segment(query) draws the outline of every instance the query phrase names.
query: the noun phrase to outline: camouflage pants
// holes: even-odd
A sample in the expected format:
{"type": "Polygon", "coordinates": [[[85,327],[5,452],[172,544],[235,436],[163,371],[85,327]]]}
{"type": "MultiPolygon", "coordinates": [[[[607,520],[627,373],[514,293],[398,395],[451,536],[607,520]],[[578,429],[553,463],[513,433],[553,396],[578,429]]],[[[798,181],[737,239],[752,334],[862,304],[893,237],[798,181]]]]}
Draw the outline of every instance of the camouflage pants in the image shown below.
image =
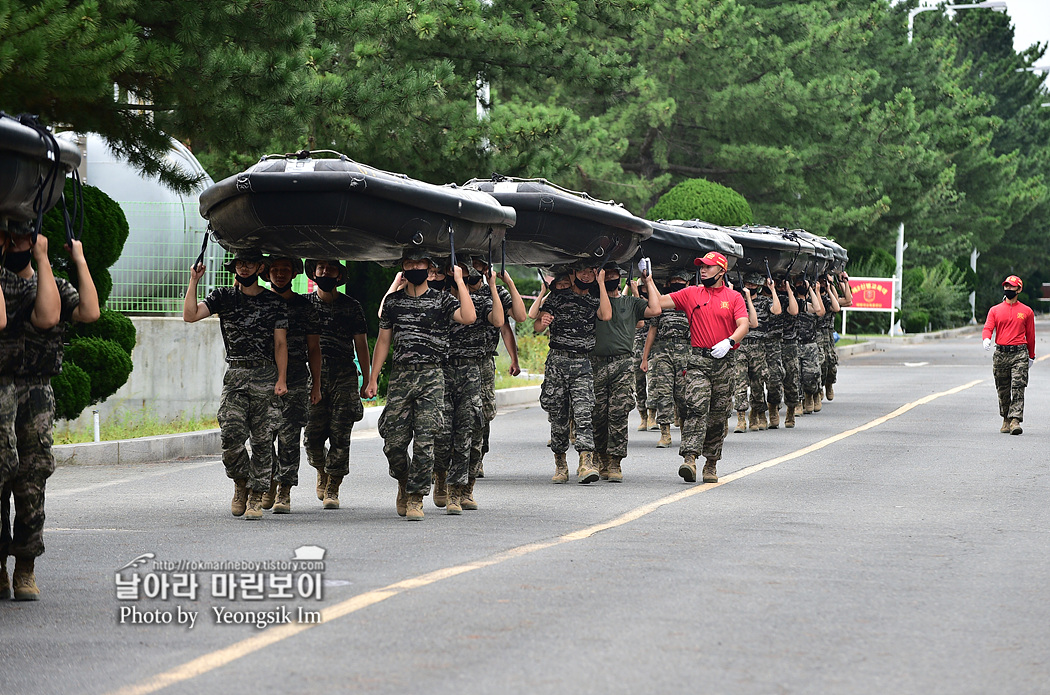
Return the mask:
{"type": "Polygon", "coordinates": [[[453,446],[452,420],[454,407],[453,402],[453,379],[452,368],[447,364],[442,364],[444,387],[444,394],[442,405],[443,422],[440,431],[434,432],[434,469],[448,472],[451,461],[453,446]]]}
{"type": "Polygon", "coordinates": [[[837,380],[837,373],[838,357],[834,342],[833,329],[821,329],[816,336],[820,351],[820,359],[821,381],[821,385],[833,385],[837,380]]]}
{"type": "Polygon", "coordinates": [[[610,357],[591,357],[593,377],[594,409],[592,414],[593,436],[596,451],[621,459],[627,457],[628,427],[628,420],[632,404],[632,392],[634,385],[633,354],[625,354],[620,356],[610,357]]]}
{"type": "Polygon", "coordinates": [[[298,485],[298,474],[303,428],[308,422],[310,402],[311,379],[308,374],[288,375],[288,393],[282,398],[283,406],[280,425],[274,433],[275,446],[272,450],[273,470],[273,479],[288,486],[298,485]]]}
{"type": "Polygon", "coordinates": [[[1004,418],[1023,420],[1024,400],[1024,392],[1028,382],[1028,375],[1029,371],[1027,350],[1013,351],[1008,352],[997,348],[993,355],[993,375],[998,395],[1000,416],[1004,418]]]}
{"type": "Polygon", "coordinates": [[[556,453],[565,453],[569,446],[569,426],[570,414],[575,423],[575,450],[580,451],[594,451],[594,441],[592,419],[594,403],[593,374],[590,361],[586,355],[577,355],[558,350],[552,350],[546,359],[544,380],[541,386],[540,405],[547,412],[551,427],[551,449],[556,453]]]}
{"type": "Polygon", "coordinates": [[[257,491],[268,491],[273,467],[273,437],[281,422],[282,400],[273,391],[277,378],[276,365],[252,368],[231,367],[226,370],[217,418],[221,431],[222,457],[227,476],[232,479],[246,479],[248,488],[257,491]],[[244,443],[250,439],[252,454],[248,454],[244,443]]]}
{"type": "Polygon", "coordinates": [[[784,400],[787,405],[794,405],[802,402],[801,397],[802,392],[799,353],[799,348],[797,340],[782,340],[781,345],[781,357],[783,380],[782,378],[784,400]]]}
{"type": "Polygon", "coordinates": [[[0,490],[9,476],[14,473],[18,466],[17,439],[15,429],[17,406],[16,391],[13,378],[0,375],[0,490]]]}
{"type": "Polygon", "coordinates": [[[647,400],[647,373],[641,370],[642,355],[644,350],[645,337],[635,337],[633,357],[634,391],[635,405],[637,409],[642,410],[649,407],[647,400]]]}
{"type": "Polygon", "coordinates": [[[489,442],[490,424],[497,413],[495,387],[495,365],[494,358],[490,357],[481,363],[483,410],[484,415],[482,445],[482,457],[489,452],[489,442]]]}
{"type": "Polygon", "coordinates": [[[820,356],[818,344],[814,342],[806,343],[800,342],[798,347],[800,359],[802,388],[805,395],[816,395],[821,387],[820,356]]]}
{"type": "Polygon", "coordinates": [[[445,430],[445,387],[444,370],[437,364],[414,365],[410,368],[394,364],[391,370],[387,395],[387,403],[378,423],[379,432],[384,441],[384,453],[387,457],[390,477],[406,481],[408,494],[429,494],[434,465],[435,435],[445,430]],[[409,457],[409,445],[413,454],[409,457]]]}
{"type": "Polygon", "coordinates": [[[650,409],[656,409],[657,424],[668,425],[674,422],[676,406],[682,398],[683,378],[682,373],[687,367],[690,347],[686,346],[666,345],[653,350],[649,362],[647,390],[650,409]]]}
{"type": "Polygon", "coordinates": [[[688,362],[684,379],[683,394],[683,407],[682,438],[679,455],[702,455],[708,459],[717,460],[721,458],[723,441],[728,431],[727,419],[732,403],[732,382],[734,370],[734,363],[730,355],[720,359],[702,356],[695,347],[688,362]]]}
{"type": "Polygon", "coordinates": [[[435,459],[435,468],[448,469],[447,483],[451,485],[467,485],[470,477],[475,477],[481,464],[484,415],[484,405],[481,390],[483,386],[481,372],[486,361],[491,362],[490,358],[477,359],[455,359],[450,361],[449,378],[446,382],[446,398],[451,400],[451,412],[447,414],[449,421],[446,428],[451,430],[451,445],[450,458],[445,460],[435,459]]]}
{"type": "Polygon", "coordinates": [[[52,450],[52,429],[54,417],[55,401],[49,378],[15,379],[16,414],[15,423],[18,456],[17,467],[7,480],[0,495],[0,516],[2,520],[0,531],[0,557],[34,558],[44,553],[43,532],[45,517],[44,507],[46,481],[56,468],[52,450]],[[15,507],[13,525],[11,518],[11,498],[15,507]]]}
{"type": "Polygon", "coordinates": [[[736,410],[741,411],[747,410],[750,401],[750,407],[754,413],[764,413],[767,409],[765,397],[765,381],[768,371],[766,361],[765,341],[754,340],[742,342],[736,352],[735,363],[735,373],[733,377],[733,398],[736,410]],[[750,399],[747,397],[750,388],[750,399]]]}
{"type": "Polygon", "coordinates": [[[345,476],[349,474],[349,464],[352,427],[363,418],[364,408],[360,396],[357,371],[353,366],[331,367],[322,361],[321,380],[321,399],[316,405],[310,404],[308,421],[305,428],[305,444],[308,462],[314,468],[334,476],[345,476]],[[327,440],[329,449],[324,449],[327,440]]]}

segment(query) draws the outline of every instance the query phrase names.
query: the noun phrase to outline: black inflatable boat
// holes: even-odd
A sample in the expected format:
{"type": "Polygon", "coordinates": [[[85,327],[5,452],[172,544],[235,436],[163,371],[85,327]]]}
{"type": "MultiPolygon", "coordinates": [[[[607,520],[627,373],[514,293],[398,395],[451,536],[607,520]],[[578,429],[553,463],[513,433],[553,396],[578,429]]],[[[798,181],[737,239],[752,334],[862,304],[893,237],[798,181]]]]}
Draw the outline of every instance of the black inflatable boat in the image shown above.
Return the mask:
{"type": "Polygon", "coordinates": [[[641,244],[641,255],[650,258],[654,279],[665,279],[676,270],[695,271],[695,259],[713,250],[725,255],[731,270],[743,254],[743,248],[730,235],[728,229],[699,220],[660,220],[652,223],[653,229],[652,236],[641,244]]]}
{"type": "Polygon", "coordinates": [[[653,229],[651,223],[634,215],[617,203],[597,200],[583,193],[566,190],[543,179],[517,179],[497,176],[490,179],[471,179],[463,187],[493,195],[502,205],[513,207],[518,220],[506,234],[506,263],[544,268],[586,259],[598,262],[625,262],[634,256],[640,242],[650,237],[653,229]]]}
{"type": "Polygon", "coordinates": [[[450,245],[449,230],[453,230],[455,250],[467,253],[485,253],[491,244],[498,249],[507,228],[515,223],[515,212],[486,193],[452,185],[438,186],[363,165],[335,152],[333,158],[314,158],[319,152],[303,152],[293,155],[270,155],[244,172],[218,182],[200,194],[200,212],[209,222],[215,238],[226,250],[256,250],[302,257],[393,262],[400,258],[405,247],[418,247],[448,255],[450,245]]]}
{"type": "Polygon", "coordinates": [[[79,151],[73,143],[55,139],[50,134],[44,135],[41,128],[25,125],[15,118],[0,113],[0,223],[6,227],[7,221],[24,222],[36,219],[40,207],[35,210],[33,206],[38,205],[46,212],[58,202],[64,190],[65,176],[79,166],[81,159],[79,151]]]}
{"type": "Polygon", "coordinates": [[[812,243],[798,236],[788,237],[781,228],[764,226],[744,226],[726,228],[733,239],[743,247],[743,256],[734,269],[741,272],[756,272],[764,275],[768,273],[779,278],[805,273],[813,255],[820,253],[812,243]]]}

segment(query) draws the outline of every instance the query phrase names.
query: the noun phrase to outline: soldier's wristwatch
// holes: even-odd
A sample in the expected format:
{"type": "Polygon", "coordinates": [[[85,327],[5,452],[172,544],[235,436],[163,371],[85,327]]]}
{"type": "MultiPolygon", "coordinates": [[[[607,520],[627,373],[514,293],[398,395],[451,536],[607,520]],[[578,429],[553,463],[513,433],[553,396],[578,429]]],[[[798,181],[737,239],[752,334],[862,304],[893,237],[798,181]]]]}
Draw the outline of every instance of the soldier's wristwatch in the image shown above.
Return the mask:
{"type": "Polygon", "coordinates": [[[730,338],[728,339],[731,348],[736,346],[737,342],[734,339],[730,338]]]}

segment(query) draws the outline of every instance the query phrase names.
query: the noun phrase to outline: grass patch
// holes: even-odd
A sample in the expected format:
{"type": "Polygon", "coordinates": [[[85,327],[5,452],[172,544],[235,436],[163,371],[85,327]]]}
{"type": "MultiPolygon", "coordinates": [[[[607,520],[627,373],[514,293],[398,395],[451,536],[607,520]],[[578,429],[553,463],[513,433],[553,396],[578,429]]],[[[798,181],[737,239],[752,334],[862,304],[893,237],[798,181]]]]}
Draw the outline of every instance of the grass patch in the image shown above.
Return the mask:
{"type": "MultiPolygon", "coordinates": [[[[112,416],[102,419],[100,425],[100,440],[111,441],[169,434],[185,433],[218,428],[217,420],[213,416],[203,417],[192,414],[182,416],[172,420],[162,419],[151,411],[145,409],[137,411],[122,411],[112,416]]],[[[55,431],[54,444],[73,444],[94,442],[93,427],[89,426],[79,431],[55,431]]]]}

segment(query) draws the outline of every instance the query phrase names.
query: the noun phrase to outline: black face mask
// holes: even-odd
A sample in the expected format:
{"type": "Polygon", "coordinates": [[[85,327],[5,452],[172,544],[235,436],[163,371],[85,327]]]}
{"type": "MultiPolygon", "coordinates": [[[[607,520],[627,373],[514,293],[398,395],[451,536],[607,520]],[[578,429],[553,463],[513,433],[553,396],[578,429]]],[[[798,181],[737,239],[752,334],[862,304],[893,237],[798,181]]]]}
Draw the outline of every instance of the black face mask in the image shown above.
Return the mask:
{"type": "Polygon", "coordinates": [[[552,288],[551,291],[552,294],[560,295],[564,295],[572,292],[571,288],[566,288],[552,288]]]}
{"type": "Polygon", "coordinates": [[[472,274],[465,277],[464,281],[467,285],[472,286],[478,285],[482,279],[482,275],[474,275],[472,274]]]}
{"type": "Polygon", "coordinates": [[[610,293],[616,291],[619,287],[619,279],[615,280],[607,280],[604,282],[606,289],[610,293]]]}
{"type": "Polygon", "coordinates": [[[688,285],[685,283],[672,283],[667,286],[666,290],[669,294],[684,289],[688,285]]]}
{"type": "Polygon", "coordinates": [[[339,283],[339,278],[319,277],[314,279],[315,284],[323,291],[327,292],[331,292],[335,290],[339,283]]]}
{"type": "Polygon", "coordinates": [[[249,287],[255,285],[258,279],[258,275],[259,274],[255,273],[247,277],[243,277],[238,275],[236,277],[237,282],[243,287],[249,287]]]}
{"type": "Polygon", "coordinates": [[[271,283],[271,289],[278,294],[282,294],[290,290],[293,284],[290,281],[287,285],[280,286],[272,282],[271,283]]]}
{"type": "Polygon", "coordinates": [[[1008,299],[1013,299],[1017,296],[1018,292],[1015,290],[1004,290],[1003,292],[1004,296],[1008,299]]]}
{"type": "Polygon", "coordinates": [[[426,282],[429,274],[428,269],[415,269],[411,270],[403,271],[403,276],[411,285],[418,286],[426,282]]]}
{"type": "Polygon", "coordinates": [[[582,281],[578,278],[574,278],[574,282],[575,286],[581,290],[590,290],[596,288],[597,282],[595,281],[588,283],[582,281]]]}
{"type": "Polygon", "coordinates": [[[717,275],[710,278],[700,278],[700,281],[704,287],[709,288],[713,287],[717,283],[721,276],[717,275]]]}
{"type": "Polygon", "coordinates": [[[31,249],[27,249],[23,251],[7,251],[4,255],[3,266],[14,273],[19,273],[30,263],[31,257],[31,249]]]}
{"type": "Polygon", "coordinates": [[[449,282],[448,278],[443,278],[439,280],[437,279],[428,281],[428,287],[439,291],[443,290],[448,286],[449,282]]]}

